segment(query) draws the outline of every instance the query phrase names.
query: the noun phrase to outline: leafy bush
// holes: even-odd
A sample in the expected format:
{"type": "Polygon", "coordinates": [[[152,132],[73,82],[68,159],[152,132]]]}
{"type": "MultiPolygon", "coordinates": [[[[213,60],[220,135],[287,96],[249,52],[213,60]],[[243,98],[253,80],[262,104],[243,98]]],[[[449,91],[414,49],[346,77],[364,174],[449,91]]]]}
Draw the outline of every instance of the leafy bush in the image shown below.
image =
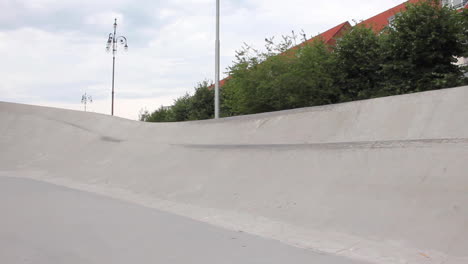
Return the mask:
{"type": "Polygon", "coordinates": [[[214,95],[213,91],[209,89],[210,83],[205,80],[197,85],[195,88],[195,92],[193,96],[187,93],[183,96],[176,99],[173,105],[169,107],[162,106],[150,114],[147,110],[141,112],[139,120],[149,122],[172,122],[176,121],[199,120],[212,118],[214,115],[214,95]]]}
{"type": "Polygon", "coordinates": [[[382,60],[381,51],[381,44],[378,37],[372,29],[358,25],[353,28],[338,41],[335,47],[336,60],[339,77],[337,75],[336,84],[340,91],[340,101],[349,101],[370,98],[378,94],[381,82],[381,76],[380,76],[382,60]]]}
{"type": "Polygon", "coordinates": [[[467,25],[463,21],[463,15],[455,10],[441,5],[439,0],[429,0],[413,4],[409,4],[406,11],[398,14],[390,26],[382,36],[382,53],[384,54],[383,69],[381,77],[384,81],[385,94],[398,94],[436,89],[461,85],[466,81],[463,77],[462,69],[454,64],[459,56],[466,54],[466,44],[463,39],[467,31],[467,25]]]}

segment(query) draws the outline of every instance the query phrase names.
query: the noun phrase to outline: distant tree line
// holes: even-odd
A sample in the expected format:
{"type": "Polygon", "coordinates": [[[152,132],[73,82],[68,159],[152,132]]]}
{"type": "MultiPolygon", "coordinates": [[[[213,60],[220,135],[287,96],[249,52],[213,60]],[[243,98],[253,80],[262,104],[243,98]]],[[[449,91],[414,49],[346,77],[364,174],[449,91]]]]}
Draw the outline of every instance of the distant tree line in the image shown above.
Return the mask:
{"type": "MultiPolygon", "coordinates": [[[[228,68],[229,80],[221,87],[221,116],[232,116],[336,103],[452,87],[468,84],[467,65],[455,65],[458,57],[468,57],[468,10],[458,12],[448,7],[442,6],[438,0],[430,0],[408,5],[406,11],[398,14],[386,29],[378,35],[372,29],[358,25],[346,32],[333,48],[319,40],[296,45],[297,35],[285,36],[276,44],[272,38],[266,40],[265,51],[259,51],[247,45],[236,52],[236,61],[228,68]]],[[[162,107],[151,113],[145,112],[140,120],[152,122],[164,122],[207,119],[212,118],[214,114],[213,90],[209,89],[211,83],[205,81],[198,84],[193,95],[186,94],[176,100],[171,108],[162,107]]]]}
{"type": "Polygon", "coordinates": [[[150,122],[170,122],[179,121],[211,119],[214,115],[214,91],[209,88],[212,84],[206,80],[197,84],[193,96],[187,93],[183,96],[175,100],[173,105],[169,107],[162,106],[153,112],[151,113],[147,111],[140,113],[140,120],[150,122]]]}

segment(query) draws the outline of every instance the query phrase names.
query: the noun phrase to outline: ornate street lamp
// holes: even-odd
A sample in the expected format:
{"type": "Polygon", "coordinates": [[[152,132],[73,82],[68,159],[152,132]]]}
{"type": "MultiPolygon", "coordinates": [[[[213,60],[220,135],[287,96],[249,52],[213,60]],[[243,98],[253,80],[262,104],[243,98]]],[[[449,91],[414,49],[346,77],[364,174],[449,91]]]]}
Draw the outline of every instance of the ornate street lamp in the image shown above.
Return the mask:
{"type": "Polygon", "coordinates": [[[111,111],[111,115],[114,115],[114,86],[115,66],[115,55],[117,51],[118,44],[122,45],[126,51],[128,48],[127,41],[126,37],[122,36],[116,36],[117,20],[117,18],[115,18],[114,28],[114,32],[109,34],[106,49],[108,52],[112,49],[113,60],[112,77],[112,100],[111,111]]]}
{"type": "Polygon", "coordinates": [[[88,103],[92,103],[93,101],[92,97],[90,95],[86,95],[88,94],[86,93],[82,95],[81,103],[85,104],[84,105],[84,110],[86,113],[86,107],[88,103]]]}

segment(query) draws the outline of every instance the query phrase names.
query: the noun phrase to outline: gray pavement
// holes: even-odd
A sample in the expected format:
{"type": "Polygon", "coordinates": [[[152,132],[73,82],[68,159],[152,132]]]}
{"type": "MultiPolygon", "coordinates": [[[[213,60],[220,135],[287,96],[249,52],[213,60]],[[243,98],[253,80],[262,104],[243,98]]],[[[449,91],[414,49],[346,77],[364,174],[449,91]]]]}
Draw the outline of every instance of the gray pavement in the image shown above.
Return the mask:
{"type": "Polygon", "coordinates": [[[183,217],[125,202],[89,193],[28,179],[0,177],[0,262],[9,264],[30,263],[40,264],[105,263],[187,263],[214,264],[233,263],[237,264],[260,263],[277,264],[296,263],[351,264],[364,263],[337,256],[333,256],[288,246],[276,241],[253,236],[242,232],[229,231],[183,217]]]}

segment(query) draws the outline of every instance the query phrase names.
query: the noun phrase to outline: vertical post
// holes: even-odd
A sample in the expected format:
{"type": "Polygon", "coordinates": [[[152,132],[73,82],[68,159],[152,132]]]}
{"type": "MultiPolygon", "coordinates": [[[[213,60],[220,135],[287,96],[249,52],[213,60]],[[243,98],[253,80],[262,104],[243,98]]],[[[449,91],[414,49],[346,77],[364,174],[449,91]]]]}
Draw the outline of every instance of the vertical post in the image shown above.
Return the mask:
{"type": "Polygon", "coordinates": [[[113,25],[114,29],[113,33],[109,33],[109,36],[107,41],[106,50],[109,52],[112,47],[112,55],[113,59],[112,66],[112,83],[111,104],[111,114],[113,117],[114,113],[115,87],[115,72],[116,56],[117,48],[118,44],[124,45],[125,50],[129,49],[128,48],[127,42],[127,38],[123,36],[118,36],[116,35],[117,23],[117,18],[115,18],[115,21],[113,25]]]}
{"type": "Polygon", "coordinates": [[[112,40],[113,57],[113,61],[112,80],[112,97],[111,112],[112,117],[114,114],[114,87],[115,69],[115,62],[116,44],[116,32],[117,22],[117,18],[115,18],[114,28],[114,32],[112,40]]]}
{"type": "Polygon", "coordinates": [[[215,51],[215,101],[215,119],[219,119],[219,91],[220,71],[220,43],[219,36],[220,8],[220,0],[216,0],[216,30],[215,51]]]}
{"type": "Polygon", "coordinates": [[[113,57],[113,62],[112,79],[112,97],[111,112],[112,117],[114,114],[114,84],[115,68],[115,54],[113,57]]]}

